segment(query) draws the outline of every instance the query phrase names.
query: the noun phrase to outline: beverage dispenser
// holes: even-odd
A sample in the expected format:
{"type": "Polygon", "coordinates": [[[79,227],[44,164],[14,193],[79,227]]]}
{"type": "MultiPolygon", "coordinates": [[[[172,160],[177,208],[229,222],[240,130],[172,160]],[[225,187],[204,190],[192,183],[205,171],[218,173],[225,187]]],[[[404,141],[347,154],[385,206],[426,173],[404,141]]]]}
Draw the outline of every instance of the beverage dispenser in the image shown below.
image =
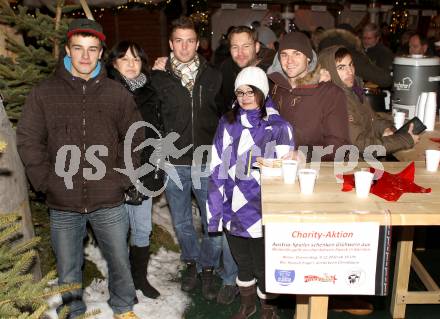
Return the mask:
{"type": "Polygon", "coordinates": [[[421,55],[412,55],[410,56],[397,57],[394,59],[393,76],[393,88],[392,103],[393,111],[401,111],[406,113],[406,117],[410,119],[417,115],[417,102],[419,95],[423,92],[437,92],[438,88],[438,81],[440,81],[440,57],[429,57],[421,55]]]}

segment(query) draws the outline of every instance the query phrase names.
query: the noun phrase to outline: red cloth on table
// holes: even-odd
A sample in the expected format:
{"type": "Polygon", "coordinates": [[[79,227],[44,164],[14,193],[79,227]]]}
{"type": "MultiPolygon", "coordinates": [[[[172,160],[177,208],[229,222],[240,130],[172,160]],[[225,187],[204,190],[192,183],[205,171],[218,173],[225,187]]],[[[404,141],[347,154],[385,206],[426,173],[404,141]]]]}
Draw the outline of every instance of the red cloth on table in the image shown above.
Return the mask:
{"type": "MultiPolygon", "coordinates": [[[[414,183],[415,167],[413,162],[400,172],[401,173],[392,174],[385,171],[377,170],[370,167],[369,171],[377,175],[383,172],[382,176],[379,180],[375,181],[371,187],[370,192],[388,201],[397,201],[403,193],[430,193],[432,188],[424,188],[414,183]]],[[[342,191],[350,191],[355,187],[354,174],[343,175],[344,181],[342,191]]]]}

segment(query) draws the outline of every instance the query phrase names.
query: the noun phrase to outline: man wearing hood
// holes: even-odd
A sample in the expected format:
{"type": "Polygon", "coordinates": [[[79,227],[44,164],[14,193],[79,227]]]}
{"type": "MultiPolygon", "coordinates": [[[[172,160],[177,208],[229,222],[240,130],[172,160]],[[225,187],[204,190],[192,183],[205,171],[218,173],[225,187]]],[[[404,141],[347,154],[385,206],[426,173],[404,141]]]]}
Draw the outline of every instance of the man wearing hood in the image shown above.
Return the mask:
{"type": "MultiPolygon", "coordinates": [[[[66,55],[53,76],[36,86],[27,97],[17,129],[17,140],[18,150],[25,166],[27,175],[36,191],[46,192],[50,218],[51,239],[57,262],[58,284],[82,284],[83,245],[87,221],[91,226],[109,269],[109,303],[116,319],[134,319],[138,318],[132,311],[136,295],[129,264],[127,238],[129,225],[128,214],[124,206],[124,192],[130,185],[130,179],[114,170],[126,166],[123,159],[125,151],[124,140],[130,125],[142,119],[131,94],[120,84],[108,78],[100,60],[105,39],[102,28],[97,22],[86,19],[76,19],[70,24],[67,33],[66,55]]],[[[86,311],[86,306],[82,299],[82,289],[76,289],[62,294],[63,304],[69,306],[69,318],[75,318],[86,311]]],[[[134,167],[140,166],[139,152],[131,152],[134,167]]],[[[136,132],[131,145],[139,145],[142,137],[140,132],[136,132]]]]}
{"type": "Polygon", "coordinates": [[[365,82],[371,82],[382,88],[386,88],[392,86],[392,78],[390,74],[390,70],[386,70],[378,66],[372,62],[363,50],[361,40],[355,35],[351,31],[340,28],[326,30],[321,34],[320,34],[317,41],[318,43],[318,52],[328,47],[335,45],[341,45],[345,47],[349,50],[352,57],[359,77],[365,82]]]}
{"type": "Polygon", "coordinates": [[[321,51],[319,55],[318,62],[321,66],[329,72],[332,82],[343,90],[347,99],[348,116],[350,140],[358,149],[361,155],[368,145],[380,145],[384,146],[388,154],[396,152],[400,150],[412,148],[414,144],[420,138],[412,133],[412,128],[406,133],[394,134],[395,129],[391,121],[380,118],[372,109],[363,93],[360,80],[356,77],[354,64],[350,53],[344,46],[332,46],[321,51]]]}
{"type": "Polygon", "coordinates": [[[283,37],[279,44],[278,59],[274,59],[274,63],[268,71],[268,77],[272,82],[271,95],[279,107],[280,115],[289,121],[295,129],[295,137],[296,145],[301,149],[307,148],[307,161],[325,161],[342,160],[345,154],[340,154],[340,158],[335,158],[337,149],[343,145],[350,144],[348,132],[346,101],[343,91],[332,83],[319,83],[320,71],[319,67],[314,70],[314,55],[310,40],[302,32],[291,32],[283,37]]]}

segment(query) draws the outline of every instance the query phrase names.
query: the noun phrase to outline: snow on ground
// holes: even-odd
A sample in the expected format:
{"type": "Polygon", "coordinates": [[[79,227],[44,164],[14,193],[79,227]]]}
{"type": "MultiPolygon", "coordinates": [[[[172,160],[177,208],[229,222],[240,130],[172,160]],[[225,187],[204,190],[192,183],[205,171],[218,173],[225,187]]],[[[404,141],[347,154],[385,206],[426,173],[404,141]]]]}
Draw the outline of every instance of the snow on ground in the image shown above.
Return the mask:
{"type": "MultiPolygon", "coordinates": [[[[149,267],[148,279],[153,286],[160,291],[161,296],[155,300],[144,297],[140,291],[136,291],[139,303],[134,307],[134,312],[141,318],[181,319],[190,302],[190,298],[180,289],[179,271],[182,266],[178,253],[168,251],[161,248],[156,255],[151,256],[149,267]]],[[[107,286],[107,280],[102,280],[94,279],[90,285],[85,289],[83,299],[87,306],[87,310],[100,309],[101,313],[93,318],[96,319],[107,319],[112,318],[113,313],[106,301],[109,297],[107,286]]],[[[92,245],[88,245],[85,251],[87,259],[97,264],[98,269],[106,276],[107,274],[107,266],[104,261],[98,248],[92,245]]],[[[53,307],[47,314],[53,319],[57,318],[55,308],[60,304],[61,300],[59,295],[52,298],[48,303],[53,307]]]]}
{"type": "MultiPolygon", "coordinates": [[[[140,291],[137,291],[138,304],[134,306],[134,312],[141,318],[180,319],[191,301],[189,297],[180,288],[180,281],[178,278],[183,265],[180,260],[180,254],[161,248],[156,255],[151,255],[148,271],[148,280],[162,295],[157,299],[151,299],[144,297],[140,291]]],[[[102,313],[92,318],[97,319],[109,319],[113,317],[113,313],[106,301],[109,299],[109,293],[107,287],[107,280],[94,279],[90,285],[85,288],[83,298],[87,306],[87,310],[99,309],[102,313]]],[[[168,207],[164,205],[163,201],[158,201],[153,207],[153,222],[161,225],[175,237],[171,224],[168,207]]],[[[85,257],[96,264],[100,272],[107,278],[108,271],[106,263],[101,254],[99,248],[89,243],[85,249],[85,257]]],[[[61,302],[61,297],[58,295],[53,297],[48,301],[51,308],[48,314],[51,319],[58,318],[55,309],[61,302]]],[[[200,220],[195,218],[195,225],[200,225],[200,220]]],[[[196,210],[193,215],[197,215],[196,210]]]]}

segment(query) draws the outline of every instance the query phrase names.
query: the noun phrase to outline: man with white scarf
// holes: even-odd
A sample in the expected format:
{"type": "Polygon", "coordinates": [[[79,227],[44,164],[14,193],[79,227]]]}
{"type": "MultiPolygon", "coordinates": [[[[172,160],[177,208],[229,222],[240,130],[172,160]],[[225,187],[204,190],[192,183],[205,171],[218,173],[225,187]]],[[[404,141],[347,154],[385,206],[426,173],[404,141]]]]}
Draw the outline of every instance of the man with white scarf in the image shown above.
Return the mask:
{"type": "Polygon", "coordinates": [[[152,78],[152,84],[159,96],[161,111],[165,134],[174,132],[179,134],[179,138],[175,142],[174,146],[180,150],[188,150],[183,154],[169,154],[169,166],[173,164],[178,176],[169,176],[165,190],[175,231],[181,248],[181,260],[186,263],[186,270],[182,277],[181,289],[185,291],[191,291],[198,285],[197,275],[201,272],[202,286],[202,293],[205,299],[212,300],[218,295],[215,289],[214,269],[218,267],[222,248],[222,235],[209,235],[207,231],[206,205],[207,195],[207,173],[210,167],[206,165],[206,156],[196,150],[198,146],[206,145],[205,150],[210,149],[219,119],[223,112],[220,94],[222,79],[220,73],[211,67],[203,57],[197,54],[197,49],[199,44],[198,36],[193,23],[189,18],[181,17],[173,22],[169,42],[171,52],[167,60],[165,69],[153,71],[152,78]],[[203,229],[202,241],[200,243],[193,224],[192,211],[192,193],[194,194],[200,210],[203,229]]]}

